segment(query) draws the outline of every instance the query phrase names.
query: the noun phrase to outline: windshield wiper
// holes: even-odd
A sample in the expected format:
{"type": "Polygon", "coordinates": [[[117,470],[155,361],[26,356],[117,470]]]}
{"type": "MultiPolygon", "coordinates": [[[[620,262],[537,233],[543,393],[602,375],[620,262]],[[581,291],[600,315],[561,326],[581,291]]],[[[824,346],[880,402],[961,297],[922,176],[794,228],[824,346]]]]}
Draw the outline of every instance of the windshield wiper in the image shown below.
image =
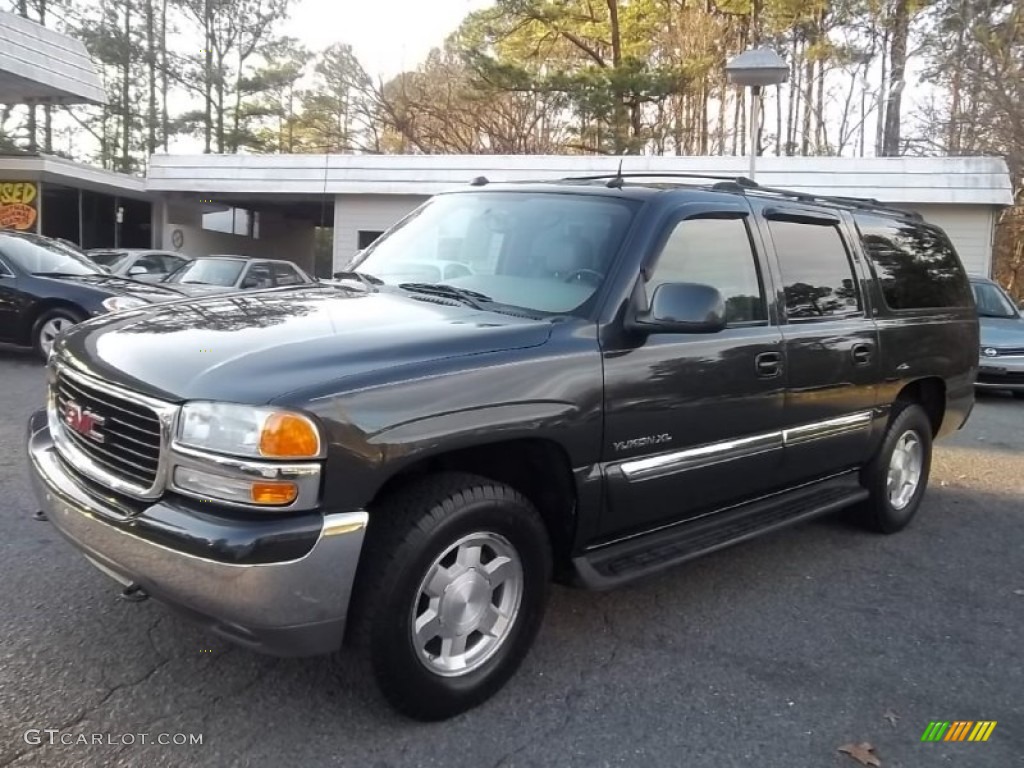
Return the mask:
{"type": "Polygon", "coordinates": [[[354,280],[360,282],[366,287],[368,292],[373,293],[377,291],[377,286],[384,284],[384,281],[372,275],[366,273],[355,271],[339,271],[332,274],[332,279],[339,280],[354,280]]]}
{"type": "Polygon", "coordinates": [[[493,303],[493,299],[484,294],[474,291],[444,284],[422,283],[402,283],[397,286],[405,290],[457,300],[476,309],[483,309],[482,303],[493,303]]]}

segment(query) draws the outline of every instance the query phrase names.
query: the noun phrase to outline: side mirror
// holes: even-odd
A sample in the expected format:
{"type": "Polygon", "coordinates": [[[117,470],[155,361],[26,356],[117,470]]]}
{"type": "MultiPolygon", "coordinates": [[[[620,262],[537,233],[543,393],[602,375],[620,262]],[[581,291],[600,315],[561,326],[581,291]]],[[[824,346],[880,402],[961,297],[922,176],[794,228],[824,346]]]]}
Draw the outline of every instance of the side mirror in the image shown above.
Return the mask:
{"type": "Polygon", "coordinates": [[[626,326],[628,330],[644,333],[716,333],[726,328],[725,311],[725,302],[720,292],[712,286],[694,283],[663,283],[656,288],[647,310],[633,310],[627,315],[626,326]]]}
{"type": "Polygon", "coordinates": [[[148,274],[148,270],[142,266],[131,266],[127,271],[127,276],[132,277],[144,274],[148,274]]]}

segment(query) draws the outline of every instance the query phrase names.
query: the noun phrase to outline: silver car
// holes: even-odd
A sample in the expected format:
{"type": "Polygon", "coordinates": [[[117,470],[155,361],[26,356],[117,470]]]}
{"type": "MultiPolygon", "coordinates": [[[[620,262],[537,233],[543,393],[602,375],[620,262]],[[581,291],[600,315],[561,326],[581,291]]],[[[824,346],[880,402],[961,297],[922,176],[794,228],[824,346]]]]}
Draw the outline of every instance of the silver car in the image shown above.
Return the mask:
{"type": "Polygon", "coordinates": [[[192,257],[184,254],[150,249],[123,249],[93,249],[87,252],[90,259],[111,273],[146,282],[159,282],[182,266],[191,261],[192,257]]]}
{"type": "Polygon", "coordinates": [[[979,370],[976,386],[981,389],[1010,390],[1016,398],[1024,398],[1024,318],[1005,291],[995,282],[986,278],[972,277],[971,282],[978,310],[980,327],[980,357],[979,370]]]}

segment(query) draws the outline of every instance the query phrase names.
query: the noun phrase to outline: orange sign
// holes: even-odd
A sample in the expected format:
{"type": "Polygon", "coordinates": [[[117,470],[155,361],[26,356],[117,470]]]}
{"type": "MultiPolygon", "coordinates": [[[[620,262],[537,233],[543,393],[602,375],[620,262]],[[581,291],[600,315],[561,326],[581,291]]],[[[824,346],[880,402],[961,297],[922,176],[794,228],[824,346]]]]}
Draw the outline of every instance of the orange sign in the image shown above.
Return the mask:
{"type": "Polygon", "coordinates": [[[37,212],[35,205],[37,197],[37,186],[31,182],[0,182],[0,229],[7,228],[18,230],[31,230],[36,222],[37,212]]]}

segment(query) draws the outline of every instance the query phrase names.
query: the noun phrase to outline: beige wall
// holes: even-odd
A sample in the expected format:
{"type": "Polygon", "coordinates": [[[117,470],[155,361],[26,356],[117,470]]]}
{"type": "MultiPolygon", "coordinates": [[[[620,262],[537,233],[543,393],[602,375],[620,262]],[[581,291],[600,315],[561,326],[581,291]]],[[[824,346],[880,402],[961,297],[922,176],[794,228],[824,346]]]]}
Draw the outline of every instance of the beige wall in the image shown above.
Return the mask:
{"type": "Polygon", "coordinates": [[[353,195],[337,195],[335,199],[333,259],[335,271],[342,269],[358,250],[358,231],[384,231],[417,207],[428,198],[424,196],[390,195],[353,195]]]}

